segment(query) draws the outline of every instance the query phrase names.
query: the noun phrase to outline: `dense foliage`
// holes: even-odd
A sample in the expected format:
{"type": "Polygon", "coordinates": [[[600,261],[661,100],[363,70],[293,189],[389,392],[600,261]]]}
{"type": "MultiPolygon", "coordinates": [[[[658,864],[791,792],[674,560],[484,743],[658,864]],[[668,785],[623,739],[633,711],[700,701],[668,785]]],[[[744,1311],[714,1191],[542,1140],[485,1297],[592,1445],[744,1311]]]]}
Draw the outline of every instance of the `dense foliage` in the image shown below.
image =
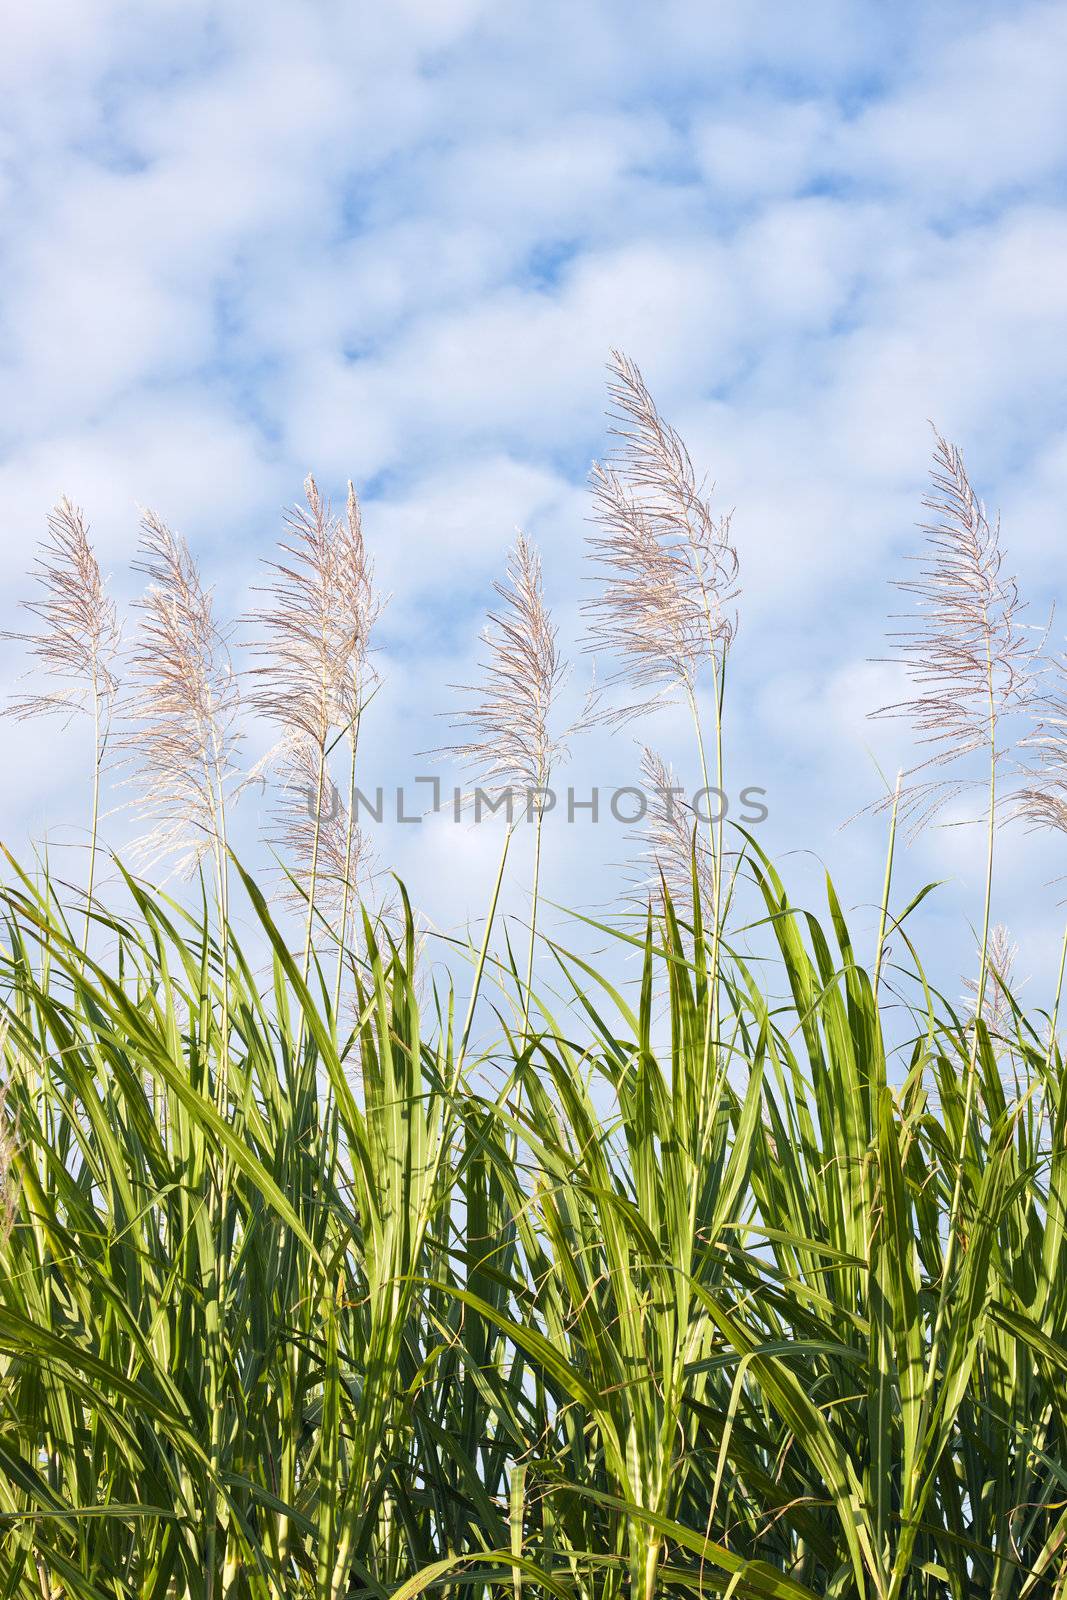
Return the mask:
{"type": "MultiPolygon", "coordinates": [[[[1045,1018],[1028,1024],[1009,1003],[996,1024],[960,1016],[911,972],[863,970],[831,888],[827,923],[792,908],[769,862],[749,854],[778,964],[752,969],[670,908],[632,943],[643,976],[631,1004],[578,959],[556,952],[574,998],[556,1018],[533,995],[528,1019],[476,1051],[424,984],[410,923],[395,945],[368,929],[367,959],[351,969],[351,1019],[333,1013],[330,979],[306,984],[253,881],[242,886],[273,951],[273,978],[252,972],[239,944],[132,882],[129,920],[99,917],[100,960],[87,957],[52,894],[15,875],[7,892],[3,968],[11,1225],[0,1253],[0,1594],[15,1597],[412,1597],[426,1589],[566,1600],[661,1593],[922,1600],[1062,1595],[1065,1540],[1067,1073],[1045,1018]]],[[[518,1019],[526,1012],[521,981],[501,970],[518,1019]]]]}

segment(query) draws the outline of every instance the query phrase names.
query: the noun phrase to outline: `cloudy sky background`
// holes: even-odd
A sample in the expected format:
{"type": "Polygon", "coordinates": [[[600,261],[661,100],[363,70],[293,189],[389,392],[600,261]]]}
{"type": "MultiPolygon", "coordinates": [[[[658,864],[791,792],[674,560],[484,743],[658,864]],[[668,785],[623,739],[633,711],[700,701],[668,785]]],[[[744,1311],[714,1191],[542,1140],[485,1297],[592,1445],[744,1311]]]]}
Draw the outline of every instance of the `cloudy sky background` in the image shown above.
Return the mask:
{"type": "MultiPolygon", "coordinates": [[[[309,468],[336,497],[355,478],[381,583],[393,598],[379,635],[385,686],[367,729],[365,783],[396,784],[424,771],[455,681],[471,676],[484,607],[516,526],[535,538],[579,685],[590,668],[578,649],[589,461],[605,449],[604,358],[617,345],[633,356],[734,520],[745,590],[730,691],[729,786],[763,785],[771,814],[760,835],[800,897],[817,905],[825,862],[868,939],[882,874],[882,823],[837,829],[913,751],[907,729],[865,718],[896,691],[882,657],[891,580],[915,547],[933,420],[963,447],[977,487],[1003,514],[1007,556],[1037,619],[1067,590],[1065,380],[1067,317],[1067,10],[1062,3],[864,4],[860,1],[586,0],[392,0],[388,3],[52,0],[7,15],[0,81],[0,624],[11,627],[33,545],[61,492],[84,504],[117,594],[130,598],[138,505],[152,506],[190,539],[223,613],[238,616],[309,468]]],[[[84,731],[8,724],[0,783],[0,833],[16,850],[47,835],[53,849],[82,838],[84,731]]],[[[454,928],[481,913],[498,837],[443,822],[387,831],[375,842],[437,925],[454,928]]],[[[1035,1004],[1046,997],[1057,949],[1066,843],[1010,830],[1003,836],[996,911],[1014,930],[1035,1004]]],[[[954,993],[980,896],[980,841],[972,828],[929,834],[901,860],[900,895],[932,876],[949,880],[924,915],[925,943],[954,993]]],[[[554,827],[546,866],[548,895],[589,911],[614,899],[633,848],[618,825],[554,827]]],[[[684,722],[666,713],[655,725],[578,746],[569,777],[579,789],[634,781],[639,732],[696,779],[684,722]]],[[[254,856],[258,800],[241,819],[241,849],[254,856]]],[[[0,660],[7,692],[21,667],[9,645],[0,660]]]]}

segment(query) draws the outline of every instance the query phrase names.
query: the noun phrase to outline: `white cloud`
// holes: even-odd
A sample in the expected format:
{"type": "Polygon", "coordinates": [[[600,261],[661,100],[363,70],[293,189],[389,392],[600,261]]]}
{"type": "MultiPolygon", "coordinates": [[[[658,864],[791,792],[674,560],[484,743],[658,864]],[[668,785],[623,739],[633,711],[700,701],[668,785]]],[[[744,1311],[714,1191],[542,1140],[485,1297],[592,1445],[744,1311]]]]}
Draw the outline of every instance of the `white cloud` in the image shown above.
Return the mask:
{"type": "Polygon", "coordinates": [[[772,197],[795,194],[824,172],[833,137],[839,126],[839,116],[829,103],[821,101],[779,102],[769,99],[759,103],[736,108],[731,115],[720,115],[698,123],[694,131],[694,154],[712,191],[750,209],[772,197]]]}
{"type": "Polygon", "coordinates": [[[914,79],[901,85],[897,92],[860,113],[845,142],[842,165],[876,184],[896,183],[928,202],[958,208],[1000,193],[1015,195],[1025,186],[1058,173],[1067,150],[1067,134],[1062,113],[1067,42],[1067,17],[1060,5],[1044,3],[1017,7],[994,18],[987,27],[964,26],[953,43],[919,65],[914,79]]]}
{"type": "Polygon", "coordinates": [[[209,564],[228,560],[243,567],[248,559],[256,525],[267,521],[273,532],[282,502],[291,499],[294,485],[272,466],[255,432],[209,394],[200,392],[162,399],[149,397],[111,412],[106,423],[53,433],[23,448],[16,459],[0,465],[0,579],[9,593],[15,592],[32,543],[43,534],[46,513],[64,493],[85,506],[103,563],[119,564],[134,552],[139,506],[154,508],[188,536],[209,564]]]}

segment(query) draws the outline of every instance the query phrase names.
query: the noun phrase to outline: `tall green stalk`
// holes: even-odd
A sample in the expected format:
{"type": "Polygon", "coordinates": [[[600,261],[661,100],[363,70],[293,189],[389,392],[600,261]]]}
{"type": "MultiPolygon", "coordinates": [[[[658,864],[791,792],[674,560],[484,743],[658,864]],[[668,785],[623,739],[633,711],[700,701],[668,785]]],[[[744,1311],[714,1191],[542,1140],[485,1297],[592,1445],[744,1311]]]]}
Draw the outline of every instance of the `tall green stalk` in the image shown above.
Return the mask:
{"type": "Polygon", "coordinates": [[[903,774],[898,772],[891,806],[883,889],[880,907],[879,926],[874,967],[873,986],[876,999],[880,986],[885,949],[894,863],[903,774]]]}
{"type": "Polygon", "coordinates": [[[543,814],[539,806],[537,813],[534,840],[534,855],[532,877],[530,931],[525,978],[522,994],[523,1011],[522,1036],[524,1044],[528,1041],[535,955],[540,875],[543,814]]]}
{"type": "Polygon", "coordinates": [[[340,917],[337,933],[338,947],[333,996],[333,1011],[335,1018],[339,1012],[341,989],[353,885],[357,787],[356,782],[358,741],[361,717],[361,712],[356,718],[349,731],[349,775],[344,862],[345,866],[340,917]]]}

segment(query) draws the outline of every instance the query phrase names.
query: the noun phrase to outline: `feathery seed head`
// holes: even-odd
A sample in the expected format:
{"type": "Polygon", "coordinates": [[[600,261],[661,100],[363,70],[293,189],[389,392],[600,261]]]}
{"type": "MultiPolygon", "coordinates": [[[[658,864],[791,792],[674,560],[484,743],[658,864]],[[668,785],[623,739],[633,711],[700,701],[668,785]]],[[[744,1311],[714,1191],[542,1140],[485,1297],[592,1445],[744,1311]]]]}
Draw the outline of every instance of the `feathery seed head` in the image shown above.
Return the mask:
{"type": "Polygon", "coordinates": [[[713,906],[715,889],[714,858],[698,819],[671,767],[652,749],[644,746],[641,765],[642,785],[653,796],[640,828],[630,836],[643,845],[641,858],[646,869],[639,879],[643,895],[661,895],[664,884],[676,907],[684,908],[692,904],[694,866],[701,907],[706,911],[713,906]]]}
{"type": "Polygon", "coordinates": [[[51,683],[49,691],[16,699],[6,710],[19,719],[53,713],[74,714],[94,708],[105,723],[117,688],[114,668],[119,646],[119,630],[114,603],[110,598],[89,538],[89,530],[83,511],[64,496],[48,516],[48,538],[42,542],[32,574],[43,591],[41,598],[23,602],[23,608],[40,623],[39,631],[4,634],[25,644],[51,683]]]}
{"type": "Polygon", "coordinates": [[[254,648],[260,664],[253,670],[258,686],[253,699],[259,710],[294,735],[306,737],[323,750],[332,730],[350,728],[358,717],[371,675],[368,660],[372,630],[384,606],[373,582],[373,568],[365,545],[359,501],[350,482],[344,516],[335,516],[310,474],[305,483],[306,504],[289,511],[278,560],[267,563],[272,576],[264,591],[268,602],[254,617],[262,632],[254,648]]]}
{"type": "Polygon", "coordinates": [[[909,771],[914,781],[902,790],[901,815],[910,815],[916,832],[972,784],[967,777],[930,778],[917,775],[947,767],[974,751],[987,751],[996,762],[1006,753],[997,746],[996,729],[1003,715],[1026,704],[1033,680],[1034,646],[1018,620],[1022,608],[1014,578],[1004,575],[999,520],[991,523],[969,480],[960,450],[936,431],[930,491],[922,502],[932,519],[920,525],[927,539],[918,577],[895,585],[915,597],[918,615],[911,629],[897,634],[897,655],[918,692],[911,699],[881,708],[872,715],[907,717],[932,753],[909,771]]]}
{"type": "MultiPolygon", "coordinates": [[[[584,608],[590,618],[590,648],[604,647],[622,663],[616,677],[653,693],[653,700],[681,685],[691,692],[702,664],[727,652],[737,625],[732,607],[737,597],[738,559],[730,538],[730,518],[713,516],[706,484],[698,481],[684,441],[660,414],[637,366],[617,350],[611,354],[609,391],[617,446],[608,462],[594,465],[592,476],[595,532],[589,540],[591,558],[604,579],[603,588],[584,608]]],[[[635,704],[619,714],[624,718],[643,709],[635,704]]]]}
{"type": "Polygon", "coordinates": [[[1067,834],[1067,656],[1061,654],[1044,664],[1045,677],[1051,679],[1051,685],[1034,699],[1034,731],[1022,741],[1024,786],[1015,797],[1015,813],[1035,828],[1051,828],[1067,834]]]}
{"type": "MultiPolygon", "coordinates": [[[[991,931],[988,948],[988,965],[982,1011],[983,1017],[991,1034],[995,1036],[1004,1034],[1012,1018],[1012,1009],[1009,997],[1012,993],[1015,965],[1019,946],[1012,940],[1006,925],[997,923],[991,931]]],[[[974,978],[964,978],[964,985],[967,1002],[973,1010],[977,1002],[978,984],[974,978]]]]}
{"type": "Polygon", "coordinates": [[[184,539],[149,510],[142,518],[141,560],[135,565],[149,580],[138,608],[142,618],[130,657],[132,689],[127,710],[133,726],[123,741],[130,754],[139,758],[138,783],[145,813],[156,824],[138,848],[149,862],[176,855],[178,872],[191,872],[207,851],[225,841],[225,804],[237,788],[239,686],[229,655],[227,638],[214,619],[211,591],[205,589],[184,539]]]}
{"type": "Polygon", "coordinates": [[[484,784],[499,789],[524,786],[531,790],[546,787],[554,765],[566,755],[568,738],[589,721],[590,711],[560,734],[553,733],[553,709],[570,672],[560,652],[557,631],[544,600],[540,557],[529,540],[520,531],[509,557],[505,581],[493,583],[502,605],[490,613],[482,638],[487,650],[482,685],[454,685],[473,702],[452,718],[453,727],[469,736],[445,748],[445,754],[478,771],[484,784]]]}

